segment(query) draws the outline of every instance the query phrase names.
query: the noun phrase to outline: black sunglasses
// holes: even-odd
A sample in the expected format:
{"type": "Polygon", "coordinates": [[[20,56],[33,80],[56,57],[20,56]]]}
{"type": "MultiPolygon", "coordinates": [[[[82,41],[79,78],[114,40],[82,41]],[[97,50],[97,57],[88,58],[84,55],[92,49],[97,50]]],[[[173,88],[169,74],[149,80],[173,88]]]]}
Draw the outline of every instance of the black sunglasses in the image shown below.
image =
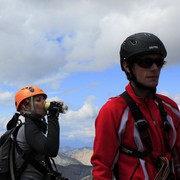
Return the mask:
{"type": "Polygon", "coordinates": [[[135,61],[134,63],[138,64],[140,67],[145,68],[149,68],[155,63],[158,68],[160,68],[167,62],[163,59],[165,58],[155,58],[157,59],[149,58],[140,58],[136,60],[135,61]]]}

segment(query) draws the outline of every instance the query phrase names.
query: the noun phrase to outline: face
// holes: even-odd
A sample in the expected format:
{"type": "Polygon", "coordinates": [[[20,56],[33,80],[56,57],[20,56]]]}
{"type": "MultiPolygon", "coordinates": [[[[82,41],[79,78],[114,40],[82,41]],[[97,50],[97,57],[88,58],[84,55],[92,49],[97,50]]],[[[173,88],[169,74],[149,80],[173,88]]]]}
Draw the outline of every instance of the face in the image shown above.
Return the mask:
{"type": "MultiPolygon", "coordinates": [[[[42,95],[37,95],[33,97],[33,102],[34,110],[36,114],[37,115],[41,117],[45,116],[47,113],[47,111],[45,109],[46,98],[42,95]]],[[[33,109],[31,108],[33,108],[31,102],[31,101],[29,98],[27,99],[26,100],[22,106],[22,110],[25,111],[23,110],[30,112],[32,112],[33,109]]]]}
{"type": "Polygon", "coordinates": [[[33,97],[34,103],[34,107],[36,114],[42,117],[46,115],[47,111],[45,109],[45,104],[46,100],[44,96],[42,95],[38,95],[33,97]]]}
{"type": "Polygon", "coordinates": [[[165,62],[164,59],[162,59],[160,55],[156,54],[149,54],[151,55],[146,55],[142,57],[135,59],[134,64],[132,70],[134,74],[136,77],[137,81],[144,85],[148,87],[155,87],[159,84],[158,83],[160,72],[162,67],[165,62]]]}

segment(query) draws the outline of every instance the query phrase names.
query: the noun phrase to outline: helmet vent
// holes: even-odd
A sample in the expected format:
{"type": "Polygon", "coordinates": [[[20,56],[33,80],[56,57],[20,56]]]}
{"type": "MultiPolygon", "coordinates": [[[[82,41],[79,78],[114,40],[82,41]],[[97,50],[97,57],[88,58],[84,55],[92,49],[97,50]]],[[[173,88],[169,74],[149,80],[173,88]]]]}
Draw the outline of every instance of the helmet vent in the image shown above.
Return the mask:
{"type": "Polygon", "coordinates": [[[130,42],[132,45],[136,45],[137,43],[137,41],[133,39],[131,39],[130,42]]]}
{"type": "Polygon", "coordinates": [[[32,92],[34,92],[35,91],[33,87],[29,87],[29,91],[32,92]]]}

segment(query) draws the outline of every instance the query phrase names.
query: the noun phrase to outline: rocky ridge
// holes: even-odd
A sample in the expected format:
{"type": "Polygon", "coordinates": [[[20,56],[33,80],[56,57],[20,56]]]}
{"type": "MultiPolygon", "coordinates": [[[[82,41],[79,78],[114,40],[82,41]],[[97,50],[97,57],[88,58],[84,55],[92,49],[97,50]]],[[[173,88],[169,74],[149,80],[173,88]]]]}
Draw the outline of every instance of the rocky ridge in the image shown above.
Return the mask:
{"type": "Polygon", "coordinates": [[[90,148],[72,148],[66,147],[62,149],[61,150],[56,158],[54,158],[54,160],[56,164],[59,171],[60,172],[61,172],[63,176],[68,178],[70,180],[75,180],[88,179],[87,176],[89,176],[91,173],[92,167],[90,163],[90,158],[92,154],[92,149],[90,148]]]}

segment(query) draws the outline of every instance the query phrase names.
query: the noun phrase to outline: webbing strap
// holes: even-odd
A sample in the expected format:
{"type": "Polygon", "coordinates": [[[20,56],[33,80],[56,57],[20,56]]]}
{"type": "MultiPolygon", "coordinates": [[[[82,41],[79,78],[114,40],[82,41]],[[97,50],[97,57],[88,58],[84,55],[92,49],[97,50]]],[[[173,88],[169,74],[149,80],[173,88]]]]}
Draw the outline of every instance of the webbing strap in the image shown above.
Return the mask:
{"type": "Polygon", "coordinates": [[[59,175],[57,176],[60,177],[61,177],[61,173],[59,173],[55,163],[53,159],[51,158],[52,161],[55,168],[55,171],[54,171],[49,157],[45,156],[45,160],[46,166],[45,166],[42,164],[32,156],[35,154],[32,152],[26,152],[22,150],[18,144],[17,142],[16,147],[17,151],[21,156],[24,160],[26,164],[28,163],[30,164],[39,171],[43,174],[45,174],[49,172],[51,173],[51,172],[59,175]]]}
{"type": "MultiPolygon", "coordinates": [[[[141,139],[143,143],[149,152],[153,151],[152,150],[152,145],[149,133],[148,132],[148,125],[147,121],[143,119],[143,117],[142,113],[137,105],[134,101],[126,91],[124,91],[121,95],[121,96],[127,103],[129,107],[133,117],[135,121],[135,123],[137,127],[141,137],[141,139]]],[[[171,151],[171,148],[169,144],[169,139],[170,141],[169,135],[170,131],[172,128],[170,124],[167,119],[167,113],[164,109],[164,106],[161,99],[157,96],[155,96],[156,99],[158,103],[161,117],[162,119],[164,129],[165,141],[166,147],[169,152],[171,151]]]]}
{"type": "Polygon", "coordinates": [[[143,116],[139,108],[134,101],[125,90],[120,96],[124,98],[124,99],[127,103],[135,120],[136,122],[141,119],[143,119],[143,116]]]}
{"type": "Polygon", "coordinates": [[[169,143],[170,139],[169,134],[172,128],[170,124],[167,119],[167,113],[164,109],[164,106],[161,99],[159,97],[155,97],[157,98],[157,103],[158,101],[161,116],[164,124],[163,125],[164,128],[165,142],[167,150],[170,152],[171,150],[169,143]]]}
{"type": "Polygon", "coordinates": [[[9,150],[9,157],[10,173],[11,179],[14,180],[16,179],[15,176],[14,164],[15,158],[14,160],[15,156],[15,146],[16,138],[18,131],[22,125],[23,124],[22,122],[19,126],[15,127],[11,135],[10,135],[11,137],[10,142],[11,140],[9,150]]]}
{"type": "Polygon", "coordinates": [[[150,152],[152,151],[152,144],[148,130],[148,124],[146,120],[144,120],[142,113],[137,105],[134,101],[125,90],[120,96],[125,100],[129,107],[133,117],[135,121],[135,124],[138,129],[141,139],[147,150],[150,152]]]}
{"type": "Polygon", "coordinates": [[[19,147],[18,143],[16,143],[16,149],[17,151],[24,160],[25,162],[30,164],[43,174],[46,174],[48,171],[48,169],[35,159],[33,157],[34,154],[31,152],[27,152],[22,150],[20,146],[19,147]]]}
{"type": "Polygon", "coordinates": [[[10,170],[10,174],[11,180],[15,180],[14,165],[14,144],[12,138],[10,144],[9,158],[9,162],[10,168],[9,166],[10,170]]]}
{"type": "Polygon", "coordinates": [[[134,157],[142,159],[149,154],[149,151],[145,151],[141,152],[135,149],[125,145],[121,144],[119,148],[121,152],[132,157],[134,157]]]}
{"type": "MultiPolygon", "coordinates": [[[[132,157],[140,158],[142,159],[149,154],[152,150],[152,145],[150,137],[148,131],[148,125],[147,121],[143,119],[143,117],[142,113],[139,108],[133,100],[126,91],[122,93],[121,96],[127,103],[134,119],[137,127],[140,134],[141,139],[143,143],[147,149],[147,151],[141,152],[133,148],[121,144],[119,148],[121,152],[126,154],[132,157]]],[[[162,101],[159,97],[155,96],[159,106],[160,114],[162,119],[164,130],[165,140],[166,146],[168,151],[172,151],[171,150],[169,143],[169,134],[172,128],[170,124],[167,119],[167,113],[164,109],[164,107],[162,101]]],[[[170,177],[170,178],[174,179],[174,175],[171,171],[171,167],[169,165],[169,160],[165,157],[160,157],[160,168],[156,177],[155,176],[155,180],[164,180],[170,177]]],[[[153,164],[157,167],[159,167],[159,166],[158,162],[153,164]]]]}

